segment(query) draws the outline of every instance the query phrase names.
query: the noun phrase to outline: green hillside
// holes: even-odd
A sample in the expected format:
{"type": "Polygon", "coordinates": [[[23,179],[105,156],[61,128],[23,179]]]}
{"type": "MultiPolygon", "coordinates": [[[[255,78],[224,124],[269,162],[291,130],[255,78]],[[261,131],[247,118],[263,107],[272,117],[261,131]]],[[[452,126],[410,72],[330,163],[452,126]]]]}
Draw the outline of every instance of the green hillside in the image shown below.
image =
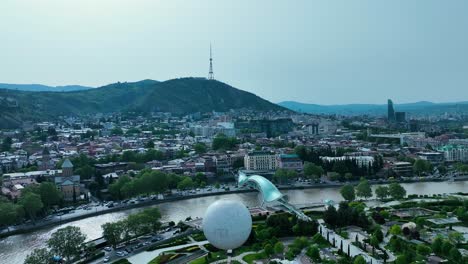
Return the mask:
{"type": "Polygon", "coordinates": [[[156,111],[170,112],[178,114],[213,111],[224,111],[243,108],[264,111],[285,109],[250,93],[240,90],[218,81],[212,81],[202,78],[182,78],[162,82],[147,80],[131,83],[117,83],[94,89],[68,92],[37,92],[0,90],[0,106],[2,110],[0,114],[0,128],[16,126],[24,120],[30,120],[34,121],[46,119],[61,115],[75,115],[129,111],[151,112],[156,111]]]}

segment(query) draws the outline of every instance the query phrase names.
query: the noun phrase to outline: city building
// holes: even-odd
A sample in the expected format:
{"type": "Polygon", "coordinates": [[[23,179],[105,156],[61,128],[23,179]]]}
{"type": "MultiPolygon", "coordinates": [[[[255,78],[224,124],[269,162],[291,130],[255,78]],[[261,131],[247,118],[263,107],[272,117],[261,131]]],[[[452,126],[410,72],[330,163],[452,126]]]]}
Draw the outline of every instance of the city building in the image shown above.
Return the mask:
{"type": "Polygon", "coordinates": [[[392,123],[395,122],[395,113],[392,100],[390,99],[388,99],[388,107],[387,105],[388,109],[387,109],[388,111],[387,116],[388,122],[392,123]]]}
{"type": "Polygon", "coordinates": [[[446,161],[451,162],[467,162],[468,160],[468,148],[467,146],[459,145],[445,145],[439,149],[443,154],[445,158],[446,161]]]}
{"type": "Polygon", "coordinates": [[[57,187],[62,193],[64,200],[69,201],[78,200],[80,196],[80,175],[73,175],[73,165],[69,159],[66,159],[62,165],[62,174],[54,178],[54,181],[57,187]]]}
{"type": "Polygon", "coordinates": [[[395,119],[397,123],[402,123],[406,122],[406,112],[396,112],[395,115],[395,119]]]}
{"type": "Polygon", "coordinates": [[[394,162],[391,166],[391,168],[397,175],[402,176],[411,176],[413,173],[413,165],[409,162],[394,162]]]}
{"type": "Polygon", "coordinates": [[[303,169],[303,163],[301,159],[299,158],[297,154],[279,154],[278,156],[277,154],[277,159],[276,163],[278,168],[291,170],[302,171],[303,169]]]}
{"type": "Polygon", "coordinates": [[[444,154],[440,152],[419,152],[416,154],[420,157],[419,158],[430,162],[432,165],[437,166],[443,163],[444,161],[444,154]]]}
{"type": "Polygon", "coordinates": [[[244,160],[244,166],[246,170],[253,171],[262,171],[275,170],[277,167],[277,161],[276,156],[273,152],[261,151],[254,151],[245,155],[244,160]]]}

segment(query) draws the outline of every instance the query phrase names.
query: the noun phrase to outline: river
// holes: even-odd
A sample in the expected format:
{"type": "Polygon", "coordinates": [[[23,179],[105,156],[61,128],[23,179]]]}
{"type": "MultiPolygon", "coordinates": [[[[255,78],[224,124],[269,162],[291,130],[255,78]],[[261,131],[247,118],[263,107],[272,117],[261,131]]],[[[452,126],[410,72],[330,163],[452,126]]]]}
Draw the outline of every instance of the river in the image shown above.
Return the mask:
{"type": "MultiPolygon", "coordinates": [[[[12,264],[22,264],[28,253],[37,248],[44,247],[49,236],[58,229],[71,225],[80,227],[83,233],[87,234],[87,240],[94,240],[102,235],[101,225],[107,222],[112,222],[120,220],[131,214],[142,210],[142,208],[137,208],[124,211],[106,214],[75,221],[58,226],[39,230],[31,233],[12,236],[0,240],[0,262],[12,264]]],[[[258,193],[242,193],[240,194],[232,194],[204,197],[159,204],[152,206],[160,209],[162,216],[162,221],[173,221],[177,222],[184,219],[189,216],[194,217],[202,217],[207,207],[216,200],[223,199],[230,199],[242,201],[247,206],[252,207],[258,205],[258,193]]],[[[461,192],[468,192],[468,181],[459,181],[457,182],[429,182],[407,183],[401,185],[407,190],[407,194],[437,194],[461,192]]],[[[338,187],[332,188],[310,189],[281,191],[288,196],[291,204],[304,204],[318,202],[328,198],[338,202],[342,200],[338,187]]]]}

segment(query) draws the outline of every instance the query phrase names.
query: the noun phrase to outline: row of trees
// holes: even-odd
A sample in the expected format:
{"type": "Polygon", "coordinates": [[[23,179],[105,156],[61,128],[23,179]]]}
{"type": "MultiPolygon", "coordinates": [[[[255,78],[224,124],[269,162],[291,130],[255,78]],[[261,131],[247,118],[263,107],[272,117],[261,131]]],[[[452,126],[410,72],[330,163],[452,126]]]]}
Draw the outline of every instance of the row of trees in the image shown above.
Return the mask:
{"type": "Polygon", "coordinates": [[[388,246],[392,251],[398,254],[395,263],[399,264],[403,264],[416,262],[420,261],[422,262],[426,260],[427,256],[433,253],[439,256],[445,257],[450,260],[450,263],[467,263],[468,258],[462,256],[460,252],[453,243],[449,239],[445,239],[439,236],[435,238],[430,246],[423,244],[415,245],[403,239],[398,236],[402,232],[399,233],[391,230],[392,237],[389,241],[388,246]]]}
{"type": "Polygon", "coordinates": [[[125,175],[109,185],[109,192],[113,198],[119,200],[133,197],[139,195],[146,195],[156,193],[156,194],[163,193],[170,189],[178,189],[183,190],[201,186],[203,187],[206,183],[206,176],[201,173],[196,174],[193,180],[191,177],[174,174],[166,174],[162,172],[144,169],[133,178],[125,175]]]}
{"type": "Polygon", "coordinates": [[[340,180],[338,181],[353,180],[361,176],[371,177],[383,168],[383,159],[380,155],[374,156],[374,162],[363,165],[352,159],[336,160],[332,161],[322,160],[321,157],[341,157],[346,153],[356,151],[353,149],[349,149],[339,148],[333,151],[330,147],[317,149],[309,148],[302,146],[296,146],[295,151],[299,158],[305,162],[304,169],[304,174],[311,178],[316,178],[323,174],[328,172],[332,173],[332,180],[340,180]]]}
{"type": "MultiPolygon", "coordinates": [[[[356,187],[350,184],[345,185],[341,188],[340,192],[344,199],[348,201],[354,201],[358,197],[365,199],[367,199],[373,196],[373,192],[371,187],[369,183],[366,179],[362,178],[359,183],[356,187]]],[[[394,182],[388,185],[380,185],[376,187],[375,193],[377,197],[382,200],[391,197],[394,199],[403,199],[406,195],[406,190],[398,183],[394,182]]]]}
{"type": "Polygon", "coordinates": [[[347,202],[340,202],[338,210],[333,206],[328,206],[327,210],[324,213],[323,218],[325,222],[333,228],[344,227],[350,225],[354,225],[359,226],[366,229],[371,225],[371,223],[366,215],[364,211],[364,206],[359,203],[352,203],[348,204],[347,202]]]}
{"type": "Polygon", "coordinates": [[[124,241],[130,240],[132,238],[140,236],[151,232],[155,232],[159,230],[161,226],[160,217],[161,219],[161,214],[157,208],[149,208],[139,213],[130,215],[126,219],[115,222],[109,223],[102,225],[103,235],[107,242],[115,248],[118,244],[124,241]]]}

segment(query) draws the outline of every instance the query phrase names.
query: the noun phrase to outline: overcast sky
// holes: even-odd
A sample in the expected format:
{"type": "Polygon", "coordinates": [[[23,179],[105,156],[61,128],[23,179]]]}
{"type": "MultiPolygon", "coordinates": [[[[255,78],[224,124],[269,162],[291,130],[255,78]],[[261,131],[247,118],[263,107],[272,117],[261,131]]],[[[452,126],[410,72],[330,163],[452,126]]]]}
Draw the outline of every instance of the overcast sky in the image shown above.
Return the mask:
{"type": "Polygon", "coordinates": [[[322,104],[365,103],[386,103],[386,98],[392,98],[395,103],[411,102],[424,100],[442,102],[468,100],[468,0],[437,1],[427,0],[380,1],[376,0],[268,1],[237,0],[233,1],[171,0],[164,1],[152,0],[0,0],[0,82],[13,83],[38,83],[50,85],[78,84],[92,86],[99,86],[119,81],[135,81],[143,79],[165,80],[185,76],[208,76],[209,44],[213,45],[215,78],[236,87],[256,94],[274,102],[289,100],[322,104]]]}

